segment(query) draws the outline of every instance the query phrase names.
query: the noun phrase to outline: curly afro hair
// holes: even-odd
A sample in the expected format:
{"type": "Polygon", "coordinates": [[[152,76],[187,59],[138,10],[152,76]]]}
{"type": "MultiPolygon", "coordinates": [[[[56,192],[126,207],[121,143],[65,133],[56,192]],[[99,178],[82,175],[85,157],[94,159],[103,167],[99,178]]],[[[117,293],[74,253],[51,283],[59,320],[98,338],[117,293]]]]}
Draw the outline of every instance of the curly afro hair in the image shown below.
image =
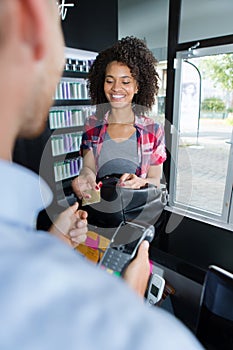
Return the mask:
{"type": "Polygon", "coordinates": [[[146,45],[144,41],[132,36],[128,36],[118,41],[111,47],[106,49],[98,54],[90,69],[88,77],[88,86],[92,104],[99,106],[100,105],[107,104],[109,109],[108,102],[105,95],[104,90],[105,73],[107,65],[111,62],[114,61],[120,62],[128,66],[132,75],[136,80],[138,84],[138,93],[134,95],[133,101],[135,105],[135,112],[142,112],[151,109],[155,101],[155,96],[157,95],[159,87],[158,84],[159,76],[156,70],[156,67],[158,62],[146,45]]]}

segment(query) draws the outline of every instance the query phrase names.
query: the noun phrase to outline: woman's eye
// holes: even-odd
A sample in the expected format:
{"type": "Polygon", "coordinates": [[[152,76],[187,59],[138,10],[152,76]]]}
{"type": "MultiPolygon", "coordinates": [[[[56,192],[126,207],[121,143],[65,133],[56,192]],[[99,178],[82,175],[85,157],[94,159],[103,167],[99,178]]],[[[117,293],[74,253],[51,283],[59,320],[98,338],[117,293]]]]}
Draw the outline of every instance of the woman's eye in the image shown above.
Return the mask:
{"type": "Polygon", "coordinates": [[[105,84],[106,83],[110,84],[114,82],[111,80],[105,80],[105,84]]]}
{"type": "Polygon", "coordinates": [[[124,86],[125,85],[130,84],[130,82],[128,81],[123,81],[124,86]]]}

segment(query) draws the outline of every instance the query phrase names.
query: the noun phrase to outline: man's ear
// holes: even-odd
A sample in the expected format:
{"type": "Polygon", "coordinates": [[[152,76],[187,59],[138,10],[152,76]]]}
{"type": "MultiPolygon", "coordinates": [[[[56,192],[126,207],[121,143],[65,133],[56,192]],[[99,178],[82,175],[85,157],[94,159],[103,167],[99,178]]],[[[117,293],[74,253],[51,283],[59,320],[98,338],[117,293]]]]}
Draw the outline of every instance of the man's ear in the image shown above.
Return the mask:
{"type": "Polygon", "coordinates": [[[21,20],[19,24],[20,38],[24,44],[28,46],[32,51],[35,60],[39,60],[43,57],[46,47],[46,37],[48,34],[48,30],[49,15],[51,4],[46,4],[51,0],[16,0],[19,4],[20,18],[21,20]]]}

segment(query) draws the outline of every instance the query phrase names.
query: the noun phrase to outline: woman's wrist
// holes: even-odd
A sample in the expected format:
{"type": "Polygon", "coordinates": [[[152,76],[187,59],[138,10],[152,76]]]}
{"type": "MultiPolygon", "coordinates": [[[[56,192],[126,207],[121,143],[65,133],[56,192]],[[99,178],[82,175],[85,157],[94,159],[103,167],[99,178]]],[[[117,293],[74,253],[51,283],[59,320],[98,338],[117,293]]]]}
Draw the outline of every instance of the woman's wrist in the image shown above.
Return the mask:
{"type": "Polygon", "coordinates": [[[145,187],[147,184],[151,184],[154,185],[159,188],[160,187],[160,183],[158,183],[157,179],[153,178],[148,178],[144,179],[145,181],[145,187]]]}
{"type": "Polygon", "coordinates": [[[96,179],[96,175],[93,170],[87,167],[83,167],[80,172],[79,176],[83,176],[85,177],[90,176],[94,178],[92,179],[96,179]]]}

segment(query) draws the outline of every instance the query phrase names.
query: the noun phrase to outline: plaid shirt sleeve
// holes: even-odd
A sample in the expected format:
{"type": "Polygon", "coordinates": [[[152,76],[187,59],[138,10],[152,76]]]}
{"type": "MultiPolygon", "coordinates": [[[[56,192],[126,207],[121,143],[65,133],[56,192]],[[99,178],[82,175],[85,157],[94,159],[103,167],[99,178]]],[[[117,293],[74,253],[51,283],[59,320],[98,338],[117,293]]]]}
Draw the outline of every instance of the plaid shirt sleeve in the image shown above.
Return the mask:
{"type": "Polygon", "coordinates": [[[97,148],[97,146],[100,140],[99,139],[100,130],[102,126],[102,124],[98,124],[97,120],[95,116],[90,116],[86,121],[85,125],[84,126],[84,131],[82,137],[82,141],[80,147],[81,154],[83,157],[83,151],[88,149],[93,150],[94,156],[96,156],[97,148]]]}
{"type": "Polygon", "coordinates": [[[151,159],[151,165],[159,165],[163,163],[166,159],[167,155],[166,154],[165,141],[164,130],[162,126],[158,124],[155,124],[155,126],[154,131],[155,129],[154,138],[154,145],[152,154],[151,159]]]}
{"type": "Polygon", "coordinates": [[[166,159],[166,155],[165,138],[164,131],[163,127],[159,124],[148,118],[144,118],[146,119],[142,122],[144,123],[139,126],[138,141],[138,153],[141,154],[139,158],[140,162],[139,166],[137,170],[137,175],[144,178],[146,177],[150,166],[154,166],[162,164],[166,159]]]}

